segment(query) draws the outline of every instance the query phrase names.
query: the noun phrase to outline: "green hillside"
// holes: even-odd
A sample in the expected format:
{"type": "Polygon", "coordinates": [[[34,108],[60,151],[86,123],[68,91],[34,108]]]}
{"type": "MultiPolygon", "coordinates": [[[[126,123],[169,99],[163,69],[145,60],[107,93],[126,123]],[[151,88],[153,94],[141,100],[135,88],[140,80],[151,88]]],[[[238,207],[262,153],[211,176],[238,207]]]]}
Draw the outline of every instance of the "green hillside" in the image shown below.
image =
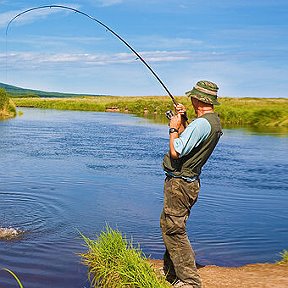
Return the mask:
{"type": "Polygon", "coordinates": [[[53,98],[65,98],[70,97],[89,96],[105,96],[103,95],[87,95],[81,94],[65,93],[53,92],[49,92],[37,90],[21,88],[16,86],[10,85],[3,83],[0,82],[0,88],[1,88],[5,89],[10,96],[19,98],[20,97],[34,97],[53,98]]]}

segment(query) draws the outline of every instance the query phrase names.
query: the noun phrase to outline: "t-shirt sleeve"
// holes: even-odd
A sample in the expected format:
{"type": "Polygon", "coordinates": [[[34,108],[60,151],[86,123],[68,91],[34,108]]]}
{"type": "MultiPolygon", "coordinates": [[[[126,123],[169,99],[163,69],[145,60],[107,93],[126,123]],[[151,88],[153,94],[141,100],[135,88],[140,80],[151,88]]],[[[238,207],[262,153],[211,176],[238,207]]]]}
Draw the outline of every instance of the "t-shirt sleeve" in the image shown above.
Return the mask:
{"type": "Polygon", "coordinates": [[[193,148],[197,147],[200,143],[206,140],[209,135],[211,131],[211,126],[207,119],[203,118],[197,118],[187,126],[187,127],[180,136],[180,137],[174,140],[174,146],[175,150],[179,153],[179,157],[183,157],[191,152],[193,148]]]}

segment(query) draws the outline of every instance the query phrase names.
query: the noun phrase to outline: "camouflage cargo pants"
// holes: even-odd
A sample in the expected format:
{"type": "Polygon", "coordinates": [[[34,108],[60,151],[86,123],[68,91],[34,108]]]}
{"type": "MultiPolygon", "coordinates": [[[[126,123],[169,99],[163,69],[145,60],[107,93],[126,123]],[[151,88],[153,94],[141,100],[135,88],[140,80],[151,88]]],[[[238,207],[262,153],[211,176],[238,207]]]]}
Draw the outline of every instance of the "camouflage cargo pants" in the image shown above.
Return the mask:
{"type": "Polygon", "coordinates": [[[197,180],[191,183],[179,178],[166,177],[164,185],[164,206],[160,220],[160,224],[162,231],[162,235],[166,250],[164,256],[164,271],[167,276],[167,280],[171,282],[178,279],[190,284],[193,287],[201,288],[201,280],[196,268],[195,255],[186,232],[186,222],[189,216],[192,206],[196,203],[200,187],[199,181],[197,180]]]}

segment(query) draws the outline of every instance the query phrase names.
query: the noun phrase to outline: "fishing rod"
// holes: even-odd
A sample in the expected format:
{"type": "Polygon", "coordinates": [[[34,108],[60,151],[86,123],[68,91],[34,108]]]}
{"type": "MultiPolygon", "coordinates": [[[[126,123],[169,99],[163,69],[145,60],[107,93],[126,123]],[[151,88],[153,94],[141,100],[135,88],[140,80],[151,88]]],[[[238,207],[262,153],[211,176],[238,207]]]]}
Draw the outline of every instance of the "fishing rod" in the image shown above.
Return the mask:
{"type": "Polygon", "coordinates": [[[73,11],[86,17],[93,21],[94,21],[102,26],[108,31],[110,32],[128,47],[137,57],[138,60],[139,58],[144,65],[145,65],[158,81],[162,86],[172,100],[175,106],[176,105],[178,104],[175,99],[174,97],[168,89],[160,78],[136,50],[125,40],[118,34],[105,24],[94,17],[86,13],[74,8],[66,6],[60,5],[44,5],[42,6],[33,7],[31,8],[23,11],[12,18],[9,22],[6,28],[6,39],[7,37],[9,28],[12,22],[17,18],[29,12],[42,9],[53,8],[65,9],[68,10],[73,11]]]}

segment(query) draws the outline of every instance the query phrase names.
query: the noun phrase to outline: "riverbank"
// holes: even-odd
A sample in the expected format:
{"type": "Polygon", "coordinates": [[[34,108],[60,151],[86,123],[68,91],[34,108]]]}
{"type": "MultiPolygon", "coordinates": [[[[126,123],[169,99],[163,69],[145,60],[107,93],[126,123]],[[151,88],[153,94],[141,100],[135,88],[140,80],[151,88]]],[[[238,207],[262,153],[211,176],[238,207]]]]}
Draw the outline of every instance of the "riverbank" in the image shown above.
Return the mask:
{"type": "MultiPolygon", "coordinates": [[[[94,241],[82,235],[85,245],[89,250],[81,255],[83,264],[88,266],[92,287],[98,287],[100,282],[102,287],[123,287],[125,286],[165,288],[172,287],[172,285],[164,280],[162,272],[163,260],[147,259],[139,246],[134,246],[132,240],[130,241],[118,230],[114,230],[107,225],[105,229],[100,233],[94,241]]],[[[222,267],[211,265],[203,266],[197,264],[198,271],[201,277],[204,288],[246,288],[267,287],[280,288],[288,287],[288,251],[284,250],[280,255],[282,256],[281,260],[274,264],[251,264],[240,267],[222,267]]]]}
{"type": "MultiPolygon", "coordinates": [[[[205,266],[198,269],[200,275],[203,283],[203,288],[263,288],[284,288],[288,287],[288,265],[270,264],[251,264],[239,267],[233,267],[205,266]]],[[[157,269],[161,268],[163,264],[163,260],[150,260],[153,266],[157,268],[157,269]]]]}
{"type": "MultiPolygon", "coordinates": [[[[173,110],[173,105],[171,99],[166,96],[149,96],[135,97],[113,96],[104,96],[88,97],[62,98],[15,98],[13,99],[17,107],[28,107],[65,110],[91,111],[104,112],[117,112],[134,114],[143,117],[153,118],[157,121],[166,121],[164,115],[167,110],[173,110]]],[[[288,98],[220,98],[221,105],[215,107],[216,111],[220,116],[223,125],[261,127],[275,127],[288,128],[288,98]]],[[[190,100],[186,97],[176,97],[177,102],[183,103],[187,107],[191,107],[190,100]]],[[[189,108],[188,113],[189,119],[194,118],[193,109],[189,108]]]]}

